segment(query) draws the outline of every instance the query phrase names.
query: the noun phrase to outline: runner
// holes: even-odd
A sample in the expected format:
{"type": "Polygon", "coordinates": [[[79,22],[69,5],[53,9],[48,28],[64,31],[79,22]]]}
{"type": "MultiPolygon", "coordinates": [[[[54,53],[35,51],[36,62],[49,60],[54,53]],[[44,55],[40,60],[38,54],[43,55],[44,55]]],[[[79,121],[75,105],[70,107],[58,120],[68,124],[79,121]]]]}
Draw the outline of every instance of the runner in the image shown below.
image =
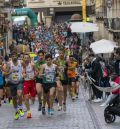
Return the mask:
{"type": "MultiPolygon", "coordinates": [[[[63,92],[63,100],[62,99],[62,93],[58,92],[58,97],[59,95],[58,99],[60,96],[61,101],[63,101],[63,105],[63,110],[66,111],[66,105],[67,91],[68,80],[67,75],[67,63],[64,56],[65,51],[61,49],[60,52],[59,50],[60,55],[57,62],[60,72],[59,76],[60,78],[61,83],[63,87],[63,91],[61,88],[61,92],[63,92]]],[[[60,104],[58,110],[61,110],[61,106],[60,104]]]]}
{"type": "MultiPolygon", "coordinates": [[[[37,55],[38,53],[38,61],[36,63],[36,75],[37,73],[36,82],[36,89],[39,103],[38,110],[39,111],[41,111],[42,107],[42,99],[41,101],[42,93],[42,77],[39,76],[39,73],[41,65],[45,64],[45,55],[43,51],[41,50],[39,51],[38,51],[37,55]]],[[[44,115],[44,110],[42,110],[43,112],[44,115]]]]}
{"type": "Polygon", "coordinates": [[[3,70],[3,64],[4,66],[2,57],[0,57],[0,107],[2,105],[1,100],[2,102],[3,95],[3,91],[4,83],[3,70]]]}
{"type": "Polygon", "coordinates": [[[71,95],[73,101],[74,99],[75,101],[75,84],[77,73],[76,74],[77,62],[76,60],[71,54],[70,57],[68,61],[68,72],[67,70],[68,76],[69,86],[69,90],[71,91],[69,91],[71,95]]]}
{"type": "MultiPolygon", "coordinates": [[[[56,65],[52,63],[52,56],[49,54],[48,53],[45,57],[46,61],[46,64],[43,64],[40,71],[39,75],[42,76],[43,76],[43,85],[44,99],[45,97],[47,101],[48,99],[50,103],[50,106],[48,106],[48,114],[53,115],[54,113],[53,105],[54,97],[55,90],[56,84],[56,75],[57,67],[56,65]]],[[[45,105],[43,105],[43,109],[45,110],[45,105]]]]}
{"type": "Polygon", "coordinates": [[[75,92],[76,98],[78,98],[79,92],[80,81],[79,76],[79,70],[78,69],[80,68],[76,68],[76,71],[77,75],[75,81],[75,92]]]}
{"type": "Polygon", "coordinates": [[[22,62],[18,60],[18,57],[16,52],[14,51],[10,54],[12,55],[12,59],[13,60],[9,61],[8,66],[9,64],[8,68],[9,66],[8,73],[9,75],[8,80],[8,84],[10,87],[11,93],[13,100],[13,105],[15,109],[16,113],[15,111],[15,120],[18,120],[21,115],[21,117],[24,116],[24,112],[22,108],[22,99],[23,83],[23,78],[22,73],[23,71],[22,62]]]}
{"type": "Polygon", "coordinates": [[[34,103],[35,99],[35,66],[31,61],[30,56],[27,54],[24,55],[24,60],[25,66],[24,64],[23,70],[24,84],[24,91],[25,103],[27,110],[27,118],[32,118],[32,115],[30,110],[29,97],[33,97],[30,99],[32,99],[32,103],[34,103]]]}

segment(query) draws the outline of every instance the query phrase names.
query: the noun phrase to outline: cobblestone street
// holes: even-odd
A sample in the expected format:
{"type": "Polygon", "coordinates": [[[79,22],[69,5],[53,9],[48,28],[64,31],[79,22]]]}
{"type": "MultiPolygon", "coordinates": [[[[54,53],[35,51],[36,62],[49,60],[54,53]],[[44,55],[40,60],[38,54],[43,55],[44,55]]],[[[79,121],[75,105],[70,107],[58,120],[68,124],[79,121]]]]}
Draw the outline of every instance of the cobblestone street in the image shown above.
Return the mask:
{"type": "Polygon", "coordinates": [[[3,105],[0,110],[0,116],[1,114],[0,121],[0,129],[20,129],[18,128],[26,129],[24,128],[31,129],[69,129],[95,129],[94,125],[89,112],[87,108],[86,103],[82,94],[80,92],[79,98],[77,101],[73,102],[69,99],[68,98],[68,102],[67,111],[65,112],[59,112],[58,113],[57,108],[55,103],[55,114],[54,116],[50,116],[46,114],[46,116],[43,116],[40,111],[39,113],[37,110],[38,105],[37,100],[35,104],[36,105],[32,105],[32,110],[33,118],[29,120],[28,120],[25,118],[21,118],[20,120],[16,121],[12,118],[14,118],[14,110],[11,105],[5,104],[3,105]]]}
{"type": "Polygon", "coordinates": [[[104,108],[99,106],[100,104],[101,103],[93,104],[95,103],[90,103],[87,101],[86,100],[87,98],[83,89],[82,88],[79,95],[79,99],[74,102],[68,98],[68,101],[67,110],[65,113],[64,111],[58,112],[57,109],[57,104],[55,104],[55,115],[53,116],[51,116],[47,114],[44,116],[39,112],[37,111],[38,105],[37,100],[35,104],[36,105],[31,105],[32,111],[32,115],[33,115],[32,119],[26,119],[26,116],[25,116],[19,120],[14,120],[14,110],[11,105],[7,104],[3,104],[0,110],[0,129],[20,129],[18,128],[27,129],[69,129],[67,128],[72,129],[119,129],[119,124],[120,120],[118,116],[117,119],[114,123],[110,124],[106,124],[104,120],[104,114],[103,116],[104,110],[104,108]]]}

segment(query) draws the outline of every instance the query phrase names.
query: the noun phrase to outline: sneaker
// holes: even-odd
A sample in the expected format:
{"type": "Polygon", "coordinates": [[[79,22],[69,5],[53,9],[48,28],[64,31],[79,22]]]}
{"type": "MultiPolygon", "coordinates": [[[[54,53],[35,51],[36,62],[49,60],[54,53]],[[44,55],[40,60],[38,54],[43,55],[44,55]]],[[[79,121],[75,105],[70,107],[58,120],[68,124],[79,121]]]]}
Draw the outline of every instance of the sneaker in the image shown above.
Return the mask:
{"type": "Polygon", "coordinates": [[[20,116],[23,117],[24,116],[24,112],[23,109],[19,109],[18,111],[20,116]]]}
{"type": "Polygon", "coordinates": [[[78,100],[78,94],[77,92],[76,97],[78,100]]]}
{"type": "Polygon", "coordinates": [[[106,103],[104,103],[99,106],[104,107],[106,106],[106,103]]]}
{"type": "Polygon", "coordinates": [[[56,97],[55,99],[55,103],[58,103],[58,99],[56,97]]]}
{"type": "Polygon", "coordinates": [[[43,110],[42,109],[42,103],[39,103],[38,110],[39,111],[43,110]]]}
{"type": "Polygon", "coordinates": [[[13,105],[13,100],[11,98],[9,104],[12,105],[13,105]]]}
{"type": "Polygon", "coordinates": [[[75,100],[75,96],[73,96],[72,98],[73,102],[75,100]]]}
{"type": "Polygon", "coordinates": [[[54,109],[50,109],[50,115],[54,115],[54,109]]]}
{"type": "Polygon", "coordinates": [[[23,105],[23,111],[26,112],[27,112],[27,109],[25,105],[23,105]]]}
{"type": "Polygon", "coordinates": [[[66,111],[66,104],[63,104],[63,110],[66,111]]]}
{"type": "Polygon", "coordinates": [[[7,100],[4,100],[4,103],[7,103],[7,100]]]}
{"type": "Polygon", "coordinates": [[[58,111],[62,111],[62,106],[58,106],[58,111]]]}
{"type": "Polygon", "coordinates": [[[27,119],[33,118],[32,117],[31,111],[28,111],[27,114],[27,119]]]}
{"type": "Polygon", "coordinates": [[[50,108],[48,108],[48,113],[50,116],[50,108]]]}
{"type": "Polygon", "coordinates": [[[15,114],[14,119],[17,120],[19,119],[19,114],[18,110],[15,114]]]}
{"type": "Polygon", "coordinates": [[[45,107],[42,107],[42,114],[45,115],[46,114],[45,107]]]}
{"type": "Polygon", "coordinates": [[[102,99],[99,98],[94,100],[92,101],[96,103],[102,102],[102,99]]]}

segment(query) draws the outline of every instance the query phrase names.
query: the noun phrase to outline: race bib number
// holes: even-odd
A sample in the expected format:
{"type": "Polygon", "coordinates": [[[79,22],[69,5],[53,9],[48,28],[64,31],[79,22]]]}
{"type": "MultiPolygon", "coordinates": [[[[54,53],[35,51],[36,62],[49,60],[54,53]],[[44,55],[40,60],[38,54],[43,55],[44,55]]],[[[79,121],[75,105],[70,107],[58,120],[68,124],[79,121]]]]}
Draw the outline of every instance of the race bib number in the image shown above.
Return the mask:
{"type": "Polygon", "coordinates": [[[46,81],[49,82],[53,82],[54,80],[54,76],[50,75],[46,75],[46,81]]]}
{"type": "Polygon", "coordinates": [[[18,81],[18,75],[13,75],[12,78],[13,81],[18,81]]]}
{"type": "Polygon", "coordinates": [[[34,77],[34,75],[33,74],[29,74],[28,77],[29,79],[33,79],[34,77]]]}

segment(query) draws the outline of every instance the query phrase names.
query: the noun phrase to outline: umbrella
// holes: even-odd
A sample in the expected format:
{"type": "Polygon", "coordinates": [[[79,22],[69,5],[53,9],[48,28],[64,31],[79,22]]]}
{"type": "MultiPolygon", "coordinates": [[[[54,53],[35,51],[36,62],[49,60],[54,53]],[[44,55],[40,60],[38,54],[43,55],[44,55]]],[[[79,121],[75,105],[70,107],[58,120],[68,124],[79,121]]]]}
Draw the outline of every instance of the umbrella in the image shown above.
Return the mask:
{"type": "Polygon", "coordinates": [[[91,49],[92,47],[92,49],[95,54],[106,53],[112,53],[113,52],[115,47],[117,47],[116,43],[112,41],[104,39],[97,41],[91,44],[90,47],[91,49]]]}
{"type": "Polygon", "coordinates": [[[71,23],[70,27],[72,32],[83,33],[90,32],[94,32],[99,30],[99,27],[98,29],[97,24],[85,22],[71,22],[70,25],[71,23]]]}

